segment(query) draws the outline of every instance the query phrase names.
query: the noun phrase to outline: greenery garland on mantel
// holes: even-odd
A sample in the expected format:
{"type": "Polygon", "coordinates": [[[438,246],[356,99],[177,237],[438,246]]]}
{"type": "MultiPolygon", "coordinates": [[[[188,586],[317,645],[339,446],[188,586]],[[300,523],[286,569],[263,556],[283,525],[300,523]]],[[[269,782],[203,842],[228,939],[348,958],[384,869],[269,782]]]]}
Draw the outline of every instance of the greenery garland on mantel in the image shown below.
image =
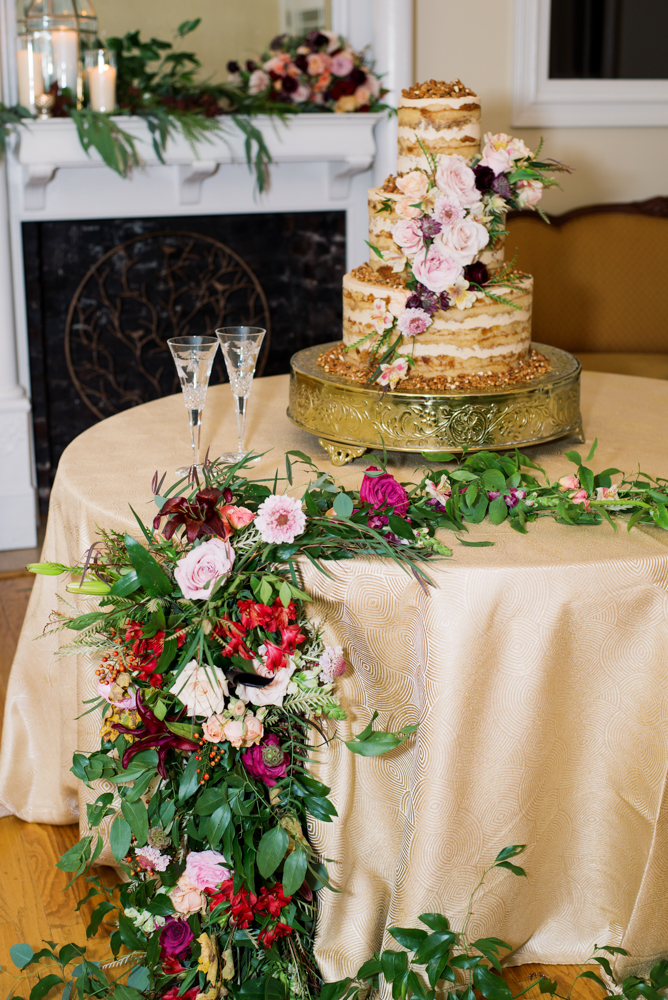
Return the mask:
{"type": "MultiPolygon", "coordinates": [[[[266,191],[271,155],[261,131],[253,122],[258,115],[270,115],[287,124],[293,114],[336,111],[334,103],[294,102],[288,94],[272,85],[270,73],[255,71],[267,79],[267,86],[256,93],[249,85],[250,72],[244,68],[225,83],[199,82],[195,77],[202,64],[195,53],[176,50],[172,43],[153,38],[145,42],[136,31],[106,40],[107,47],[115,53],[117,64],[117,109],[110,113],[95,111],[89,107],[77,108],[72,94],[67,90],[54,90],[55,104],[52,117],[69,118],[75,123],[83,150],[96,149],[106,165],[125,178],[142,163],[135,137],[122,127],[123,117],[133,116],[142,119],[148,127],[156,156],[162,163],[170,135],[182,134],[197,157],[197,145],[225,135],[229,120],[244,136],[246,161],[255,174],[258,192],[266,191]]],[[[299,37],[279,36],[271,42],[271,51],[263,55],[264,65],[273,57],[283,73],[282,56],[290,51],[303,61],[305,74],[308,65],[306,52],[319,59],[327,58],[326,49],[338,46],[352,67],[348,89],[355,88],[355,74],[375,80],[364,61],[364,53],[354,53],[341,36],[315,31],[299,37]]],[[[4,155],[9,134],[36,117],[27,109],[19,105],[10,108],[0,103],[0,158],[4,155]]],[[[380,89],[362,109],[373,112],[390,110],[380,101],[386,91],[380,89]]],[[[177,38],[183,38],[200,25],[200,18],[183,22],[177,29],[177,38]]],[[[286,86],[278,73],[273,73],[280,88],[286,86]]]]}

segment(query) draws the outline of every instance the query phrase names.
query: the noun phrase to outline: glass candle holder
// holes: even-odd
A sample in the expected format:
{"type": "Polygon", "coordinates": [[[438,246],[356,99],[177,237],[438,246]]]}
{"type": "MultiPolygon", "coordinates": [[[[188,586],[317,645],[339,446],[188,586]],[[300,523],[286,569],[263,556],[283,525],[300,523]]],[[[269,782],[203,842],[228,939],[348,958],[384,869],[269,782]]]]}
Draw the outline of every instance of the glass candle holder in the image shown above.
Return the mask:
{"type": "Polygon", "coordinates": [[[31,0],[25,12],[25,22],[26,34],[32,37],[34,53],[41,58],[44,91],[68,91],[78,107],[82,106],[83,90],[82,53],[100,44],[95,41],[97,34],[97,19],[93,10],[85,0],[31,0]]]}
{"type": "Polygon", "coordinates": [[[117,74],[115,54],[107,49],[100,48],[87,51],[85,55],[85,62],[86,80],[88,87],[89,102],[92,109],[99,112],[112,112],[116,107],[116,84],[117,74]]]}
{"type": "Polygon", "coordinates": [[[34,113],[36,109],[35,104],[36,99],[45,93],[41,55],[35,52],[33,37],[29,34],[24,34],[18,37],[17,60],[18,92],[18,103],[34,113]]]}

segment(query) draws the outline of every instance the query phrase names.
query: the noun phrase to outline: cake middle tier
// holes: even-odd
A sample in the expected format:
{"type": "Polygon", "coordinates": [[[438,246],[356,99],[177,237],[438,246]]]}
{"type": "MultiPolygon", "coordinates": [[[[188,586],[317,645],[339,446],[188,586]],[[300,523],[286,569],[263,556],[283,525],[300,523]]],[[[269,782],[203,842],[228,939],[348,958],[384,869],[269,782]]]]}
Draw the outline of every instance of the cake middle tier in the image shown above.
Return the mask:
{"type": "MultiPolygon", "coordinates": [[[[481,293],[476,293],[476,302],[467,309],[450,308],[436,311],[427,330],[415,337],[403,337],[397,353],[414,357],[414,371],[426,377],[471,372],[503,371],[527,359],[530,351],[533,278],[523,274],[511,285],[494,285],[494,294],[506,299],[507,303],[498,302],[481,293]]],[[[347,347],[346,356],[352,365],[363,368],[368,366],[372,349],[381,338],[375,327],[374,315],[380,312],[375,303],[381,299],[386,310],[397,316],[401,314],[411,293],[405,286],[400,275],[381,276],[365,264],[343,277],[343,343],[347,347]]]]}

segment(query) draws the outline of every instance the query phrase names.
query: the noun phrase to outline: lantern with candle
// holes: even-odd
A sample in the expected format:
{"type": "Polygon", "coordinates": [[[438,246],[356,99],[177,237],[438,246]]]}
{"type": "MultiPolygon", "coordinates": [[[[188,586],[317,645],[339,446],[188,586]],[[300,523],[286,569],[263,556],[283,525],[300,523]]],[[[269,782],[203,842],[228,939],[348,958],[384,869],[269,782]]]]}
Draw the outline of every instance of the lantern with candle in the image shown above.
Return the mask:
{"type": "MultiPolygon", "coordinates": [[[[26,33],[18,39],[21,46],[25,38],[25,50],[32,49],[33,80],[37,79],[39,71],[34,68],[37,63],[41,64],[42,88],[47,92],[55,88],[59,93],[67,89],[78,106],[83,102],[83,77],[82,68],[85,52],[97,47],[97,19],[91,5],[85,0],[31,0],[25,15],[26,33]]],[[[19,48],[19,83],[21,79],[21,62],[30,62],[27,57],[23,57],[19,48]]]]}
{"type": "Polygon", "coordinates": [[[116,60],[114,52],[104,49],[93,49],[85,53],[86,80],[88,87],[89,104],[94,111],[107,112],[113,111],[116,106],[116,60]]]}

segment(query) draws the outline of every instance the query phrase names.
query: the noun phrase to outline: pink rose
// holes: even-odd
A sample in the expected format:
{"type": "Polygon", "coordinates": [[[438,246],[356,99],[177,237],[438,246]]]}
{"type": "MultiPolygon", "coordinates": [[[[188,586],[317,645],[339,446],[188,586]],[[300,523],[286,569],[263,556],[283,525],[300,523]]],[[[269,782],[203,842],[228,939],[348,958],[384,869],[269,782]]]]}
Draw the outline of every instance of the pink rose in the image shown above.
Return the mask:
{"type": "Polygon", "coordinates": [[[311,91],[309,87],[302,84],[300,84],[297,89],[290,96],[293,103],[303,103],[309,100],[311,95],[311,91]]]}
{"type": "Polygon", "coordinates": [[[496,148],[492,146],[486,145],[483,151],[483,155],[479,165],[490,167],[497,176],[513,169],[513,161],[509,151],[505,148],[496,148]]]}
{"type": "Polygon", "coordinates": [[[363,106],[369,103],[371,98],[371,94],[369,90],[364,86],[359,86],[356,90],[354,96],[356,102],[358,106],[363,106]]]}
{"type": "Polygon", "coordinates": [[[227,522],[233,529],[238,530],[246,526],[254,520],[255,514],[247,508],[243,507],[239,507],[231,504],[226,504],[218,508],[218,512],[223,521],[227,522]]]}
{"type": "Polygon", "coordinates": [[[224,721],[218,715],[211,715],[203,725],[203,734],[206,741],[213,743],[219,743],[224,737],[224,721]]]}
{"type": "Polygon", "coordinates": [[[575,504],[584,504],[585,511],[590,511],[589,495],[585,489],[579,489],[573,496],[569,497],[570,501],[575,504]]]}
{"type": "Polygon", "coordinates": [[[187,857],[185,873],[191,884],[201,890],[215,888],[223,881],[230,877],[231,873],[224,865],[224,856],[213,849],[200,852],[190,852],[187,857]]]}
{"type": "Polygon", "coordinates": [[[434,293],[439,294],[452,284],[463,272],[463,267],[452,251],[435,241],[426,253],[424,248],[415,255],[412,265],[413,272],[418,281],[434,293]]]}
{"type": "Polygon", "coordinates": [[[543,184],[537,180],[529,179],[531,180],[520,180],[517,184],[517,191],[516,200],[518,205],[523,208],[527,207],[532,208],[541,200],[543,192],[543,184]]]}
{"type": "Polygon", "coordinates": [[[194,548],[177,562],[174,575],[184,597],[193,600],[208,600],[215,581],[228,577],[235,560],[235,552],[230,543],[216,537],[194,548]]]}
{"type": "Polygon", "coordinates": [[[480,194],[475,183],[475,174],[464,158],[458,155],[453,155],[442,158],[436,173],[436,186],[441,193],[463,207],[468,207],[480,201],[480,194]]]}
{"type": "Polygon", "coordinates": [[[281,76],[285,76],[287,63],[288,65],[290,61],[290,56],[284,53],[271,58],[263,64],[263,69],[268,73],[275,73],[281,76]]]}
{"type": "Polygon", "coordinates": [[[347,77],[352,71],[354,66],[353,59],[347,54],[342,52],[332,57],[330,70],[335,76],[342,77],[347,77]]]}
{"type": "Polygon", "coordinates": [[[567,475],[569,476],[564,476],[559,479],[559,486],[561,491],[564,492],[570,490],[576,490],[580,488],[579,478],[574,475],[567,475]]]}
{"type": "Polygon", "coordinates": [[[374,509],[383,510],[393,506],[395,514],[405,518],[410,502],[408,495],[403,486],[389,473],[384,473],[379,476],[368,476],[366,473],[380,471],[373,467],[368,466],[360,488],[360,499],[364,502],[369,503],[374,509]]]}
{"type": "Polygon", "coordinates": [[[370,73],[367,73],[366,79],[364,85],[376,99],[380,96],[381,85],[379,79],[374,75],[370,73]]]}
{"type": "Polygon", "coordinates": [[[271,82],[271,79],[267,73],[257,68],[251,75],[249,79],[249,94],[254,95],[261,93],[269,87],[271,82]]]}
{"type": "Polygon", "coordinates": [[[459,203],[452,199],[440,195],[435,202],[432,214],[435,219],[444,227],[448,226],[464,217],[464,210],[459,203]]]}
{"type": "Polygon", "coordinates": [[[244,722],[246,726],[246,732],[244,740],[244,746],[251,746],[258,743],[262,738],[264,734],[264,730],[263,723],[254,715],[245,716],[244,722]]]}
{"type": "Polygon", "coordinates": [[[325,72],[330,70],[332,62],[331,57],[325,53],[312,53],[307,56],[307,71],[310,76],[318,76],[325,72]]]}
{"type": "Polygon", "coordinates": [[[422,333],[430,326],[432,321],[430,315],[424,310],[420,308],[411,308],[404,311],[398,321],[398,326],[404,336],[414,337],[422,333]]]}
{"type": "Polygon", "coordinates": [[[176,912],[186,914],[198,912],[202,909],[204,902],[204,898],[201,891],[198,888],[188,877],[185,871],[180,877],[169,895],[172,903],[176,912]]]}
{"type": "MultiPolygon", "coordinates": [[[[288,665],[277,670],[270,684],[263,687],[236,684],[236,692],[238,697],[259,707],[273,705],[280,707],[287,692],[287,687],[296,668],[295,662],[291,658],[288,665]]],[[[256,667],[257,673],[261,671],[256,667]]]]}
{"type": "Polygon", "coordinates": [[[393,290],[388,299],[388,309],[393,316],[398,318],[402,313],[405,310],[407,301],[411,294],[409,290],[403,289],[398,290],[393,290]]]}
{"type": "Polygon", "coordinates": [[[402,198],[396,203],[395,210],[396,214],[405,219],[415,219],[419,217],[423,214],[419,208],[414,207],[409,198],[402,198]]]}
{"type": "Polygon", "coordinates": [[[479,252],[489,242],[489,234],[486,228],[479,223],[469,219],[462,219],[454,222],[447,228],[440,233],[435,242],[440,242],[442,246],[447,247],[457,255],[463,265],[470,264],[479,252]]]}
{"type": "Polygon", "coordinates": [[[414,219],[402,219],[393,226],[392,233],[392,237],[399,247],[403,249],[408,256],[412,256],[424,247],[424,241],[421,228],[418,221],[414,219]]]}
{"type": "Polygon", "coordinates": [[[420,200],[427,192],[428,188],[428,181],[426,176],[421,170],[414,170],[396,179],[396,186],[401,192],[414,201],[420,200]]]}
{"type": "Polygon", "coordinates": [[[223,727],[223,731],[224,737],[233,747],[238,748],[242,746],[244,741],[245,729],[243,721],[238,719],[231,719],[226,721],[223,727]]]}

